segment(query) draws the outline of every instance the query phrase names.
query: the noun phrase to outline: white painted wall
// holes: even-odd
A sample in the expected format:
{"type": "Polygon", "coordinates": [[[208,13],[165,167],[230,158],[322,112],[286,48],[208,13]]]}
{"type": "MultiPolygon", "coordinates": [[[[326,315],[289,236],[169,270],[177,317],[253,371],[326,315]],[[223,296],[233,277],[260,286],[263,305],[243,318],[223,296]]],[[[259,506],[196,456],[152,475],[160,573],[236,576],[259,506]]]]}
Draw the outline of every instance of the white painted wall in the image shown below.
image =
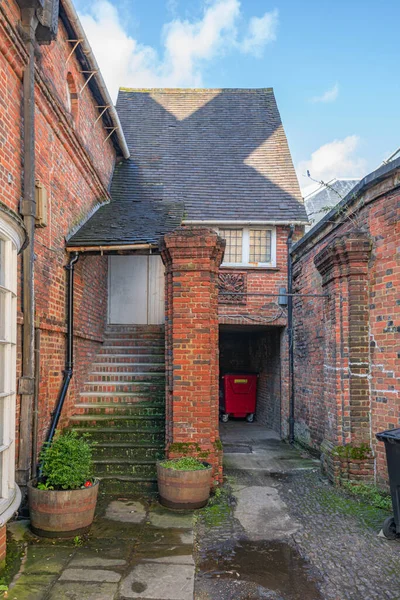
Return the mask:
{"type": "Polygon", "coordinates": [[[108,317],[109,323],[118,324],[163,324],[165,319],[164,298],[164,266],[160,256],[154,255],[146,256],[109,256],[109,294],[108,317]]]}

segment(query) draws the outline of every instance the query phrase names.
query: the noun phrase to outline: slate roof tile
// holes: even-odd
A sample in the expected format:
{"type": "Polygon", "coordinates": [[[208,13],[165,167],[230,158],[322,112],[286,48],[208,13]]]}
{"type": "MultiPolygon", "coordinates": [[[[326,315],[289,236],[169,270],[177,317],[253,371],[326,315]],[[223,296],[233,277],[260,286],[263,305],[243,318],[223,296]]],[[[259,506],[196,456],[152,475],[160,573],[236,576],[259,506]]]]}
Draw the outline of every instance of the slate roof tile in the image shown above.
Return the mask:
{"type": "Polygon", "coordinates": [[[101,207],[69,241],[69,245],[104,243],[111,241],[117,243],[154,240],[178,225],[181,220],[223,220],[308,221],[286,139],[272,88],[260,89],[232,89],[210,90],[174,89],[120,90],[117,103],[117,109],[131,154],[131,159],[116,166],[111,188],[112,203],[101,207]]]}

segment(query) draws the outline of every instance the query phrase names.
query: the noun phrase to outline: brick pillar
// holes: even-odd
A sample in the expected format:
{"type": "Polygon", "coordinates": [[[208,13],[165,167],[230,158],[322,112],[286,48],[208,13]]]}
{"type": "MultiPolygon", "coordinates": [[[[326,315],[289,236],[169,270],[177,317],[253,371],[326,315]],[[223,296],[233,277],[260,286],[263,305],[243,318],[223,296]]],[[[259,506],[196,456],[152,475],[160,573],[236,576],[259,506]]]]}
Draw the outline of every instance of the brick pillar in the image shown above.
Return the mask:
{"type": "Polygon", "coordinates": [[[213,230],[182,227],[164,237],[161,246],[162,258],[166,268],[166,424],[167,457],[178,457],[189,454],[205,459],[213,465],[215,480],[222,481],[222,452],[219,437],[219,372],[218,319],[218,269],[223,257],[224,242],[213,230]]]}
{"type": "Polygon", "coordinates": [[[369,308],[368,267],[371,245],[370,239],[363,233],[350,233],[334,239],[332,243],[319,252],[313,261],[322,276],[323,289],[328,295],[325,308],[324,391],[326,405],[329,411],[326,435],[323,445],[327,470],[332,479],[343,477],[355,479],[367,479],[373,477],[373,458],[369,452],[360,454],[364,457],[355,461],[354,456],[360,456],[359,450],[353,451],[349,448],[346,455],[341,457],[331,451],[337,446],[350,446],[358,449],[364,445],[371,448],[370,419],[370,401],[369,308]]]}

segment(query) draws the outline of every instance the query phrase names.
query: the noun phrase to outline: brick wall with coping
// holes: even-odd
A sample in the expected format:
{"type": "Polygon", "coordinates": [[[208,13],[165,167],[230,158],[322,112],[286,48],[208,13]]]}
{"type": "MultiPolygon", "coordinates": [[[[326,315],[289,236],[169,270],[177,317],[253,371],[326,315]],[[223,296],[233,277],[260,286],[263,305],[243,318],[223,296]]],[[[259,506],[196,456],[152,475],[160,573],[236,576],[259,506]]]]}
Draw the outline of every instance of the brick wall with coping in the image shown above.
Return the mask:
{"type": "Polygon", "coordinates": [[[310,239],[294,250],[294,292],[328,294],[327,298],[312,298],[296,297],[294,303],[295,347],[296,437],[305,445],[322,452],[323,461],[332,478],[375,479],[380,486],[386,484],[387,476],[384,446],[374,438],[378,431],[400,427],[400,295],[400,168],[395,166],[360,193],[352,205],[331,220],[310,239]],[[364,441],[370,446],[372,457],[367,456],[361,466],[356,460],[345,461],[331,456],[333,447],[349,444],[360,446],[364,441]]]}

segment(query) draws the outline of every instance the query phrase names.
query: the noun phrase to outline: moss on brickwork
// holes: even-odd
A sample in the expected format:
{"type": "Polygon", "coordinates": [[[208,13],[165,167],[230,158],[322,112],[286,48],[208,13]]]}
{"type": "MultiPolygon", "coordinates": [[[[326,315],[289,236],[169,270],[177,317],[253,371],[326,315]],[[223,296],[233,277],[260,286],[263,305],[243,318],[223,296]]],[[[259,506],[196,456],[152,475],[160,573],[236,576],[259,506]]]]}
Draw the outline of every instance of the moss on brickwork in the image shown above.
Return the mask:
{"type": "Polygon", "coordinates": [[[342,446],[337,446],[333,448],[332,453],[333,456],[337,456],[340,458],[351,460],[363,460],[371,458],[371,448],[365,443],[358,446],[355,446],[350,444],[342,446]]]}

